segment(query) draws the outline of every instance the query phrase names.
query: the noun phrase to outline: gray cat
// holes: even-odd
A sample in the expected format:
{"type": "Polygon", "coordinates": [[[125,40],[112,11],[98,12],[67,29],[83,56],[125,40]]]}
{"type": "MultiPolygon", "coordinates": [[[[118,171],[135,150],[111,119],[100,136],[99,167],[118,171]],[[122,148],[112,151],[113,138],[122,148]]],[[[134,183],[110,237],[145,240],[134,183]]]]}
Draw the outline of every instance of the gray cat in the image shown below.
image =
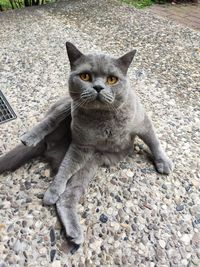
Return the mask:
{"type": "Polygon", "coordinates": [[[153,128],[151,121],[145,112],[134,91],[129,85],[127,74],[128,69],[136,52],[134,50],[117,59],[101,54],[94,54],[84,55],[72,44],[67,41],[66,45],[71,68],[69,80],[69,91],[71,98],[65,98],[56,103],[50,110],[42,121],[31,130],[22,136],[21,140],[26,146],[20,145],[12,151],[0,159],[0,173],[4,171],[16,169],[26,161],[32,157],[44,155],[51,163],[55,172],[57,173],[52,183],[44,195],[44,203],[48,205],[56,204],[57,210],[61,220],[65,228],[66,233],[76,245],[83,243],[83,236],[76,212],[76,205],[82,195],[85,191],[90,181],[100,166],[109,166],[116,163],[122,159],[133,150],[133,143],[136,135],[140,137],[149,147],[152,153],[157,171],[164,174],[169,174],[173,167],[172,163],[166,155],[162,148],[153,128]]]}

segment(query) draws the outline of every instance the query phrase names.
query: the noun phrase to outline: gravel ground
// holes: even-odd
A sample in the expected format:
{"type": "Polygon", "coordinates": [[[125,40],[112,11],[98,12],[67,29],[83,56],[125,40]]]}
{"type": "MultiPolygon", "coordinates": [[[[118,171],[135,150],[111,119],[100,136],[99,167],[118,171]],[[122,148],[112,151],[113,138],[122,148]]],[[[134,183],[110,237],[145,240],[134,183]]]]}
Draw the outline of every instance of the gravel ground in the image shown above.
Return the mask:
{"type": "Polygon", "coordinates": [[[113,1],[95,0],[78,1],[72,0],[48,6],[4,13],[0,14],[1,63],[0,87],[18,115],[18,119],[0,126],[0,153],[4,153],[17,144],[20,134],[40,120],[49,105],[67,93],[67,79],[69,67],[65,49],[66,40],[74,42],[83,52],[102,51],[118,56],[134,48],[139,49],[129,72],[131,81],[152,119],[162,143],[171,159],[175,162],[175,171],[169,176],[163,176],[157,173],[149,159],[146,146],[138,139],[136,140],[135,153],[116,166],[109,169],[101,169],[91,183],[87,193],[78,206],[78,211],[85,235],[85,243],[76,253],[72,254],[65,238],[54,208],[42,206],[42,197],[51,180],[47,164],[36,161],[28,163],[14,173],[1,176],[0,191],[0,266],[27,267],[49,266],[54,267],[96,267],[100,266],[163,267],[196,267],[200,266],[200,185],[199,163],[200,117],[199,93],[200,33],[153,15],[147,11],[139,11],[113,1]]]}

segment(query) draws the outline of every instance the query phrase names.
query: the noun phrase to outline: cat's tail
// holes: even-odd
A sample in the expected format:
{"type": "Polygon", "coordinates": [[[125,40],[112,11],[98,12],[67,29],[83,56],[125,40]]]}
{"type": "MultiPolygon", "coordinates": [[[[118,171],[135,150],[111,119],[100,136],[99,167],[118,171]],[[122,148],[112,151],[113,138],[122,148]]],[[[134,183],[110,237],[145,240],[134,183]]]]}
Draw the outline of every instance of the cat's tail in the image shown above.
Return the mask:
{"type": "Polygon", "coordinates": [[[27,162],[31,159],[35,157],[39,156],[43,153],[45,149],[45,145],[41,143],[34,147],[29,147],[22,144],[20,144],[6,154],[4,156],[0,157],[0,174],[7,171],[13,171],[17,169],[21,166],[27,162]]]}

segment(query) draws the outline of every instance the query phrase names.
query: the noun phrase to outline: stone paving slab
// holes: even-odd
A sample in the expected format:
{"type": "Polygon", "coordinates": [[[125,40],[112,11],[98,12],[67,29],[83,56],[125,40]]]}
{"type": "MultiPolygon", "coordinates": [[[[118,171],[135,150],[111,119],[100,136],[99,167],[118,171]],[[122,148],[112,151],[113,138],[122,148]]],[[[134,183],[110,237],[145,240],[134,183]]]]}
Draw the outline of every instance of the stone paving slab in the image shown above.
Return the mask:
{"type": "Polygon", "coordinates": [[[177,22],[194,29],[200,31],[200,4],[188,4],[184,5],[184,4],[171,5],[165,4],[167,5],[154,5],[149,8],[153,13],[154,14],[158,15],[177,22]]]}
{"type": "Polygon", "coordinates": [[[200,112],[199,99],[200,87],[199,83],[200,41],[200,33],[192,29],[153,15],[150,11],[138,10],[111,0],[85,0],[69,0],[47,6],[7,12],[0,15],[0,88],[6,96],[17,114],[17,119],[0,126],[0,152],[4,153],[16,145],[21,134],[41,119],[51,104],[67,93],[67,80],[69,69],[65,48],[65,42],[70,41],[76,44],[83,53],[102,51],[118,57],[136,47],[137,53],[129,72],[130,81],[152,118],[159,137],[169,156],[175,163],[175,170],[169,177],[157,174],[147,153],[147,149],[139,139],[136,140],[135,153],[116,166],[109,169],[100,169],[77,209],[84,232],[85,242],[77,252],[72,256],[54,207],[43,207],[42,202],[43,194],[53,179],[50,175],[48,165],[35,161],[27,164],[15,172],[1,175],[0,180],[0,266],[4,263],[10,267],[114,267],[118,266],[133,267],[200,267],[200,179],[199,168],[200,112]],[[99,220],[102,213],[108,220],[104,224],[99,220]]]}

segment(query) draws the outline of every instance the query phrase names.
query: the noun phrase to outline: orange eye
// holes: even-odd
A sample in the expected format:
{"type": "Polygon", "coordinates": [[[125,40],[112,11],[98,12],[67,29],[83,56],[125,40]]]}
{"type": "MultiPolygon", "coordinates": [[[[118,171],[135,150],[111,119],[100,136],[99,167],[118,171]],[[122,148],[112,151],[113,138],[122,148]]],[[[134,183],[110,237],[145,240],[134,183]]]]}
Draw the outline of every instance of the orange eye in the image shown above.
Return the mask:
{"type": "Polygon", "coordinates": [[[81,75],[80,73],[80,78],[84,81],[90,81],[91,79],[91,78],[90,74],[86,73],[82,73],[81,75]]]}
{"type": "Polygon", "coordinates": [[[118,82],[118,78],[114,76],[109,76],[107,79],[107,83],[111,85],[113,85],[117,83],[118,82]]]}

